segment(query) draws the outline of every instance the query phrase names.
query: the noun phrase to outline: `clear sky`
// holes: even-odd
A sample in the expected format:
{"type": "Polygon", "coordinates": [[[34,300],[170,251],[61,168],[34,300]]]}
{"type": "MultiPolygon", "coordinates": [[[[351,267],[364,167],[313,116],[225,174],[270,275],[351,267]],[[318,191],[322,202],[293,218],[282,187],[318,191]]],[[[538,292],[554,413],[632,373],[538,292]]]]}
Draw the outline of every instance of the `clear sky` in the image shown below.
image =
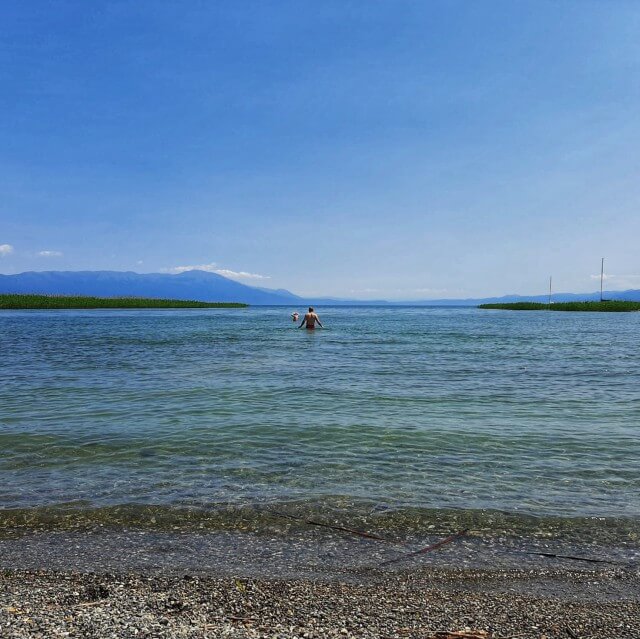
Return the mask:
{"type": "Polygon", "coordinates": [[[320,1],[41,1],[4,2],[0,10],[0,272],[113,269],[158,272],[198,266],[232,275],[246,283],[308,294],[362,298],[421,299],[513,293],[544,293],[551,273],[556,291],[595,291],[603,255],[611,289],[640,288],[640,2],[619,0],[445,1],[320,1]]]}

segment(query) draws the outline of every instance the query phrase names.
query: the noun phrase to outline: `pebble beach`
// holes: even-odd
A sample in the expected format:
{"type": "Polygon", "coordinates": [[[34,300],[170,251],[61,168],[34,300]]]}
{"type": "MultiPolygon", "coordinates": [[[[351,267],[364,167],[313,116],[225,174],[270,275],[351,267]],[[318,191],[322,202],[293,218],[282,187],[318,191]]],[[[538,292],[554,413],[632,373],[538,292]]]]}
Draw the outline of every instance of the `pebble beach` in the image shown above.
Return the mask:
{"type": "Polygon", "coordinates": [[[640,587],[637,573],[609,569],[594,571],[488,571],[423,569],[375,579],[368,583],[348,583],[337,581],[245,579],[212,576],[93,573],[18,570],[4,569],[0,575],[0,635],[4,638],[101,637],[280,638],[327,637],[423,639],[448,636],[445,630],[460,636],[521,639],[530,638],[631,639],[640,637],[640,587]]]}

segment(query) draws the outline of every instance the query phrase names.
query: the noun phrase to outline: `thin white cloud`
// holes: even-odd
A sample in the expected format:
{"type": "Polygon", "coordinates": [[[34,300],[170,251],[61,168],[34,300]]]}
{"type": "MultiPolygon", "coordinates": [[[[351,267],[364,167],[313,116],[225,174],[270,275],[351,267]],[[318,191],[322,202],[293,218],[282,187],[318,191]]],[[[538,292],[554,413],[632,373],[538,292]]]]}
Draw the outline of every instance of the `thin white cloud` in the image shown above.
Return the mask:
{"type": "Polygon", "coordinates": [[[177,274],[193,270],[198,270],[210,272],[216,272],[216,263],[211,263],[209,264],[194,265],[184,266],[180,266],[160,269],[163,272],[177,274]]]}
{"type": "MultiPolygon", "coordinates": [[[[633,274],[611,275],[604,274],[603,279],[605,281],[609,281],[616,289],[633,288],[640,286],[640,275],[633,274]]],[[[590,275],[590,280],[600,281],[600,273],[595,275],[590,275]]]]}
{"type": "Polygon", "coordinates": [[[270,279],[270,276],[269,276],[241,271],[238,272],[226,269],[218,269],[213,271],[225,277],[236,279],[255,279],[259,280],[270,279]]]}
{"type": "Polygon", "coordinates": [[[38,252],[38,256],[43,257],[62,257],[63,255],[64,254],[60,251],[45,250],[38,252]]]}
{"type": "Polygon", "coordinates": [[[9,255],[14,252],[14,248],[12,245],[8,244],[1,244],[0,247],[0,256],[5,256],[9,255]]]}
{"type": "Polygon", "coordinates": [[[178,274],[193,270],[197,270],[216,273],[225,277],[233,279],[244,279],[263,280],[270,279],[270,276],[242,271],[235,271],[227,269],[218,268],[216,262],[207,264],[180,266],[162,269],[160,271],[174,274],[178,274]]]}

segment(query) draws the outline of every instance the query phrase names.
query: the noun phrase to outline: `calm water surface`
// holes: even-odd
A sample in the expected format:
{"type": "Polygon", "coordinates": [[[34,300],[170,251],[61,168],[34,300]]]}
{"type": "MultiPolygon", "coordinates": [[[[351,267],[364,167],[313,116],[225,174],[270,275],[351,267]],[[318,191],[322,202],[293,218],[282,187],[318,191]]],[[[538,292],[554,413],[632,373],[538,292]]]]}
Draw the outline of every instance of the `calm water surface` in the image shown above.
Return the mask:
{"type": "Polygon", "coordinates": [[[160,512],[212,512],[231,507],[295,506],[311,510],[371,513],[410,524],[438,514],[519,517],[524,521],[570,521],[593,517],[610,521],[640,519],[640,314],[592,314],[486,311],[458,308],[319,308],[326,331],[297,331],[289,319],[290,308],[254,308],[238,310],[0,312],[0,507],[6,513],[38,514],[60,506],[79,516],[84,512],[102,513],[107,521],[114,513],[154,507],[160,512]]]}

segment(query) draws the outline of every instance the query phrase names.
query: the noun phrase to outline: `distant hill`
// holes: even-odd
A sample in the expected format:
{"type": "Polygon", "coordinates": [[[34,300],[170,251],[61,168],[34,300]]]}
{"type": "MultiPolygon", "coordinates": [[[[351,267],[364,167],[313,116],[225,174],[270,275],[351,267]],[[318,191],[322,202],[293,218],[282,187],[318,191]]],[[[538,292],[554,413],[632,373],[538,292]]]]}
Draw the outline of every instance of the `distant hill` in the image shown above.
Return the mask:
{"type": "MultiPolygon", "coordinates": [[[[320,305],[374,305],[475,306],[485,303],[534,302],[547,303],[547,295],[530,296],[512,295],[484,298],[448,299],[390,302],[383,300],[355,300],[328,298],[308,298],[296,295],[284,289],[276,290],[245,285],[215,273],[193,270],[176,275],[158,273],[144,274],[116,271],[62,271],[28,272],[13,275],[0,275],[0,293],[14,293],[93,296],[100,297],[138,297],[191,300],[207,302],[237,302],[258,305],[289,305],[302,306],[310,303],[320,305]]],[[[600,296],[598,292],[583,294],[559,293],[552,296],[553,302],[590,301],[599,300],[600,296]]],[[[604,299],[640,301],[640,290],[605,291],[604,299]]]]}
{"type": "Polygon", "coordinates": [[[96,296],[101,297],[137,297],[192,300],[210,302],[236,302],[252,304],[271,305],[301,303],[300,298],[285,290],[274,291],[248,286],[211,272],[193,270],[178,274],[141,274],[133,272],[107,271],[64,271],[28,272],[12,275],[0,275],[0,293],[17,293],[96,296]]]}
{"type": "MultiPolygon", "coordinates": [[[[449,305],[476,306],[480,304],[499,303],[533,302],[548,303],[548,295],[532,295],[526,296],[512,294],[499,297],[455,299],[448,299],[432,300],[417,302],[412,302],[422,305],[449,305]]],[[[563,293],[553,294],[551,298],[552,302],[600,301],[600,291],[591,293],[563,293]]],[[[640,290],[627,290],[625,291],[603,291],[603,298],[608,300],[625,301],[640,301],[640,290]]]]}

